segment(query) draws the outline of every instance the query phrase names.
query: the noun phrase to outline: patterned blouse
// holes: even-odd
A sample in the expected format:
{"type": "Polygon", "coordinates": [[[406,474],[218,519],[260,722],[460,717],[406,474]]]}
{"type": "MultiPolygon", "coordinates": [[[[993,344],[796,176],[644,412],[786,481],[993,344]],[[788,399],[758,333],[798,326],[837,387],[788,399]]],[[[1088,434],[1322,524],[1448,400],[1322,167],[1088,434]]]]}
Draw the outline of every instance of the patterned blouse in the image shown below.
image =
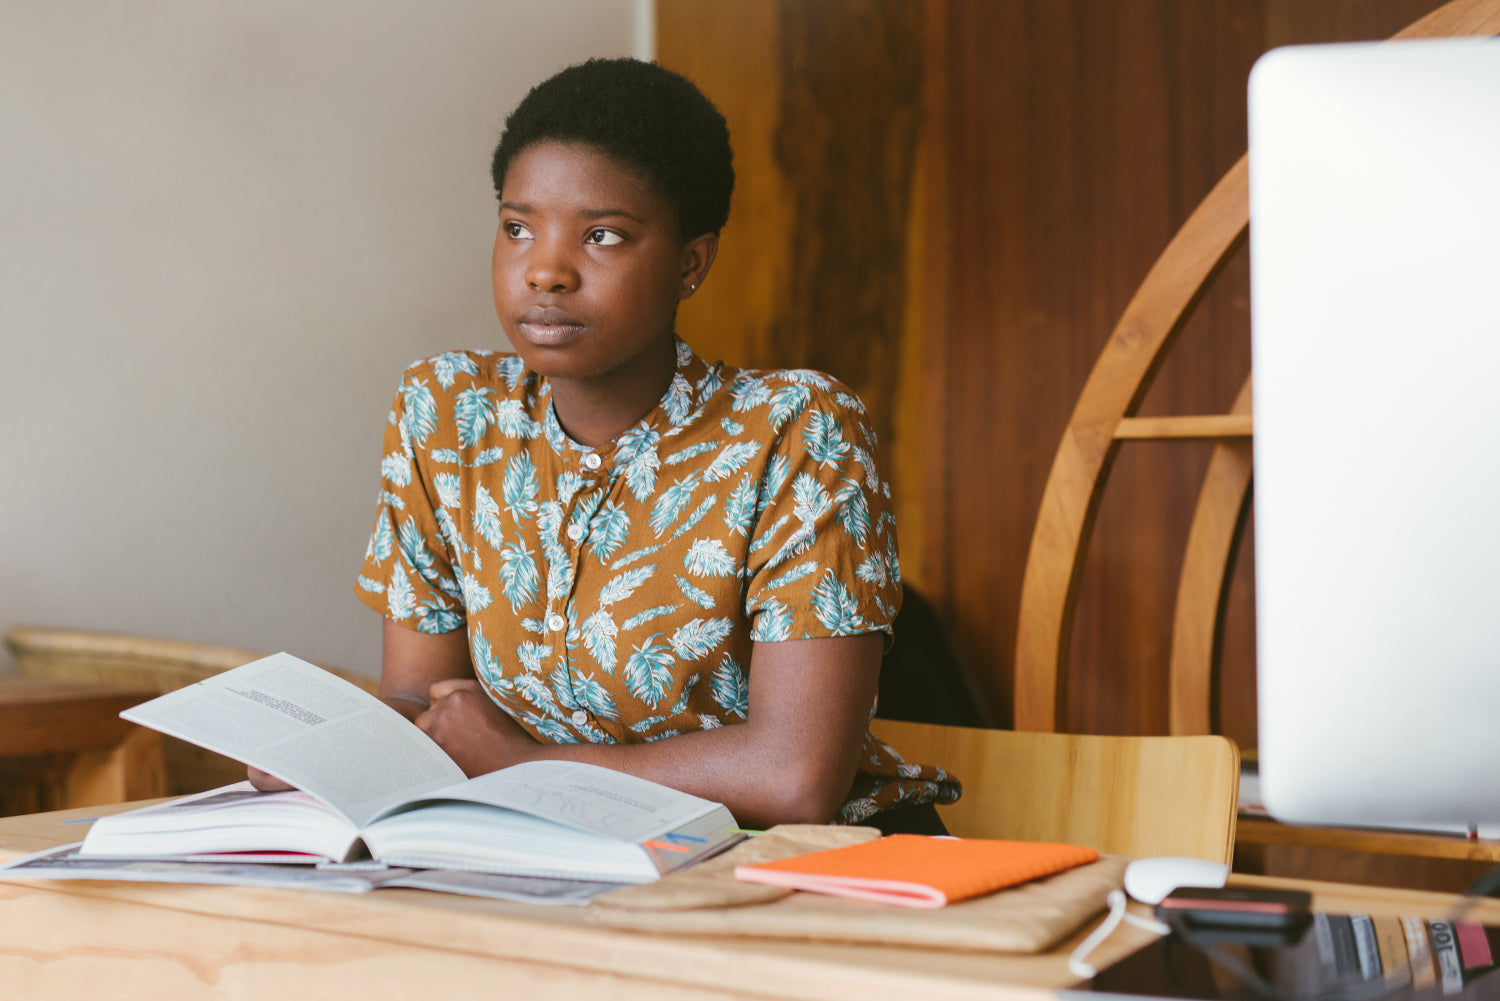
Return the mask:
{"type": "MultiPolygon", "coordinates": [[[[643,742],[744,721],[748,712],[748,674],[754,643],[889,631],[900,600],[900,574],[888,485],[879,479],[863,405],[844,385],[813,371],[752,371],[707,364],[678,340],[676,374],[656,409],[605,447],[590,449],[571,440],[554,417],[547,379],[527,370],[518,356],[476,351],[446,353],[409,367],[389,415],[382,458],[383,492],[356,594],[368,605],[405,627],[436,634],[466,627],[475,673],[496,703],[540,742],[643,742]]],[[[939,768],[907,764],[887,745],[867,733],[859,771],[838,820],[854,823],[891,807],[956,800],[961,786],[939,768]]]]}

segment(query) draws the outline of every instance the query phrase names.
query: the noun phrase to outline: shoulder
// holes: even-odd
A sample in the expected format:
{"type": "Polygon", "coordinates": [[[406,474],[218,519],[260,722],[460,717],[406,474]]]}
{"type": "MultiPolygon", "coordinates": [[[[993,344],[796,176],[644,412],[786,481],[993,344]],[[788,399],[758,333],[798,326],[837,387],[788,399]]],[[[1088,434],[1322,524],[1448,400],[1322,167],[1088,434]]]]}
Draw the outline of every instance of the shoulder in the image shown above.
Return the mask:
{"type": "Polygon", "coordinates": [[[726,387],[733,409],[738,413],[764,416],[778,432],[788,424],[805,419],[810,412],[863,425],[867,412],[866,406],[855,391],[829,374],[811,369],[734,370],[732,377],[726,380],[726,387]]]}
{"type": "Polygon", "coordinates": [[[449,449],[479,445],[489,429],[503,427],[518,435],[531,436],[535,423],[529,412],[537,406],[535,395],[537,378],[524,367],[518,356],[479,350],[448,351],[413,363],[404,369],[387,422],[399,431],[407,449],[449,449]]]}
{"type": "Polygon", "coordinates": [[[467,390],[487,390],[507,395],[523,392],[528,374],[519,356],[475,349],[444,351],[429,358],[416,360],[406,367],[402,377],[403,393],[408,387],[425,386],[434,394],[457,395],[467,390]]]}

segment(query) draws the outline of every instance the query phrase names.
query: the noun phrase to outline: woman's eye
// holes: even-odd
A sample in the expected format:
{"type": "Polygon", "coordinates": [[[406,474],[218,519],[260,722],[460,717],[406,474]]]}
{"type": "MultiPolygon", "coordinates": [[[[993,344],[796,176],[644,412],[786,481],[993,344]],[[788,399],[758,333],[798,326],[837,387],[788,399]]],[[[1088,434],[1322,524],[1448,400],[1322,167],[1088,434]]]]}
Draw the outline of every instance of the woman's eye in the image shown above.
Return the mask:
{"type": "Polygon", "coordinates": [[[503,226],[504,231],[509,238],[514,239],[524,239],[529,238],[530,234],[525,226],[517,222],[505,222],[503,226]]]}
{"type": "Polygon", "coordinates": [[[586,240],[587,243],[604,246],[615,245],[623,242],[623,237],[619,234],[609,230],[600,228],[590,231],[586,240]]]}

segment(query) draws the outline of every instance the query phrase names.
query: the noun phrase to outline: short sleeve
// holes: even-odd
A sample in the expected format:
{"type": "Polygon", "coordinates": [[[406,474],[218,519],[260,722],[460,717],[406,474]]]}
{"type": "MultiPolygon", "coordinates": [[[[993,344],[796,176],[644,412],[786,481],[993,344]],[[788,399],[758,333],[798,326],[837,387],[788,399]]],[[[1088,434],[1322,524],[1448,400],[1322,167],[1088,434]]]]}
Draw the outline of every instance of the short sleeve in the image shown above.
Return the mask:
{"type": "Polygon", "coordinates": [[[442,473],[429,477],[418,460],[419,450],[441,435],[437,400],[417,369],[409,370],[389,414],[382,445],[381,488],[373,529],[354,592],[364,603],[404,627],[427,633],[447,633],[466,624],[460,579],[453,550],[458,541],[443,493],[459,491],[456,475],[451,485],[441,482],[442,473]]]}
{"type": "Polygon", "coordinates": [[[889,489],[877,470],[876,443],[859,400],[836,383],[826,390],[795,384],[788,389],[807,392],[807,402],[779,428],[763,475],[747,563],[746,612],[753,620],[751,637],[755,642],[854,635],[883,630],[889,636],[902,595],[894,518],[890,510],[889,489]]]}

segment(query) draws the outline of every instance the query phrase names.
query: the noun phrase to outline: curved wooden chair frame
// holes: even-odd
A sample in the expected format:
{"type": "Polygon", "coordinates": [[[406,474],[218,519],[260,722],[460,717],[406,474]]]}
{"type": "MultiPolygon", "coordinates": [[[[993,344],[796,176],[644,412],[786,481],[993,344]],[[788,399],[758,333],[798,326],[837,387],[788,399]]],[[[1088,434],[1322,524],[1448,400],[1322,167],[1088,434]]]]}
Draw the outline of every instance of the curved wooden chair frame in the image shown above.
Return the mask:
{"type": "MultiPolygon", "coordinates": [[[[1015,664],[1015,727],[1020,730],[1056,732],[1066,727],[1070,638],[1085,556],[1110,469],[1122,443],[1129,440],[1217,439],[1197,502],[1179,576],[1170,660],[1169,701],[1170,733],[1179,735],[1215,733],[1222,622],[1237,548],[1242,537],[1252,477],[1250,379],[1248,375],[1228,414],[1145,418],[1134,416],[1169,349],[1212,283],[1248,235],[1248,160],[1242,156],[1203,200],[1164,250],[1127,306],[1095,364],[1065,430],[1044,491],[1023,578],[1015,664]]],[[[1500,0],[1453,0],[1395,35],[1399,38],[1500,35],[1500,0]]],[[[1241,823],[1242,833],[1251,834],[1263,825],[1241,823]]]]}
{"type": "MultiPolygon", "coordinates": [[[[1145,418],[1134,416],[1166,354],[1209,287],[1248,234],[1248,158],[1242,157],[1209,193],[1167,246],[1125,309],[1093,369],[1063,435],[1044,492],[1023,579],[1015,668],[1015,716],[1017,730],[1056,731],[1065,725],[1069,641],[1084,559],[1112,462],[1124,440],[1218,439],[1195,510],[1180,577],[1171,664],[1171,732],[1185,734],[1213,732],[1212,691],[1217,665],[1217,638],[1229,571],[1245,514],[1251,477],[1249,440],[1252,430],[1249,376],[1227,415],[1145,418]]],[[[1500,3],[1495,0],[1454,0],[1393,36],[1407,38],[1500,34],[1500,3]]]]}

